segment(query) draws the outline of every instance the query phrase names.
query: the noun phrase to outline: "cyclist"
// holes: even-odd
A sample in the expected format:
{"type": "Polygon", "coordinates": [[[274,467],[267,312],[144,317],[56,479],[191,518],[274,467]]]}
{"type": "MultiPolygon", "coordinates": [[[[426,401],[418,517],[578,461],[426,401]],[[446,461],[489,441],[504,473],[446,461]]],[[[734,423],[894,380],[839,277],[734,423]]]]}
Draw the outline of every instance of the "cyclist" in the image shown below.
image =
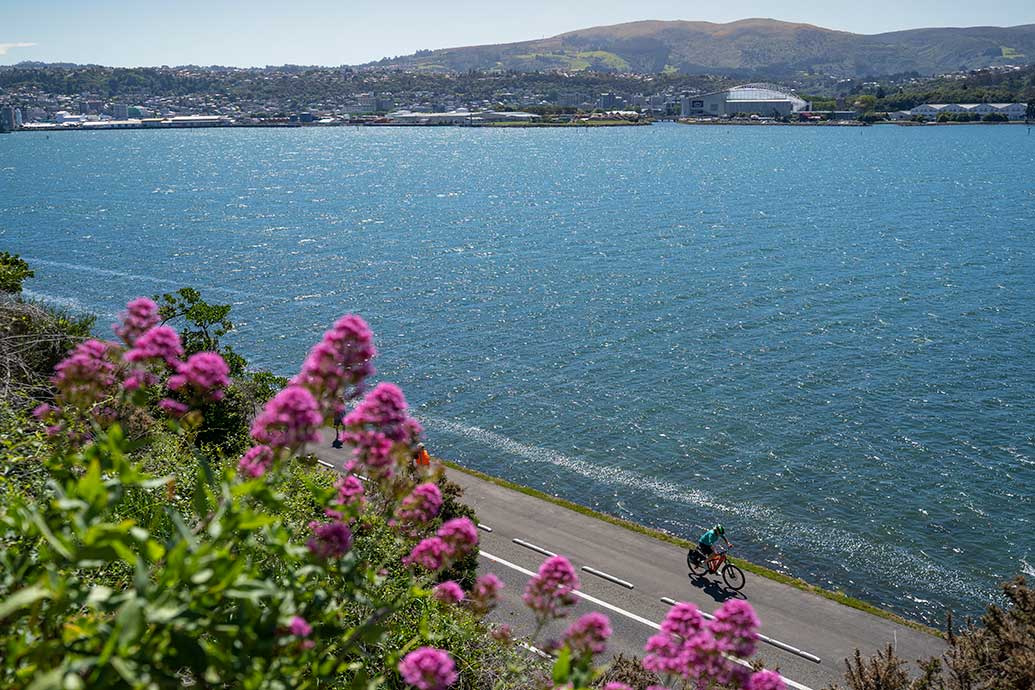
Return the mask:
{"type": "Polygon", "coordinates": [[[720,524],[716,524],[713,528],[702,534],[698,541],[698,551],[700,555],[699,561],[701,560],[705,561],[714,554],[714,545],[720,537],[729,549],[731,545],[725,534],[724,526],[720,524]]]}

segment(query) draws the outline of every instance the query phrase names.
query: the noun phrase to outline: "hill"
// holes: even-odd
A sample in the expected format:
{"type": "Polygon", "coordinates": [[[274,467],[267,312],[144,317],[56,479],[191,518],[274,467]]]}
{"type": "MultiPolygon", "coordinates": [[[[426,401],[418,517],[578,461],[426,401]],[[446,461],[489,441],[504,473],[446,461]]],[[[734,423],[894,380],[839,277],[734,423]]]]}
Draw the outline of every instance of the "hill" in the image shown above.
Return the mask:
{"type": "Polygon", "coordinates": [[[381,60],[376,65],[423,69],[432,71],[503,70],[532,71],[548,70],[656,73],[676,71],[699,74],[790,76],[803,72],[817,72],[846,77],[875,76],[909,73],[928,75],[1006,64],[1035,63],[1035,25],[1011,27],[927,28],[872,35],[856,34],[803,24],[764,19],[748,19],[725,24],[687,21],[643,21],[579,30],[544,39],[514,43],[419,51],[413,55],[381,60]]]}

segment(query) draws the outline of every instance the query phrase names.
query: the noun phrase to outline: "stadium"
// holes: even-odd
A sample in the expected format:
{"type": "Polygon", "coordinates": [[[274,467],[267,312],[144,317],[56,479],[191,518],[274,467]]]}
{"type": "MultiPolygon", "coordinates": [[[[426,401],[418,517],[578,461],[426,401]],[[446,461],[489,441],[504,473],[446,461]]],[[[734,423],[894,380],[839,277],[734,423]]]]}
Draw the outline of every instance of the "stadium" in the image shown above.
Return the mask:
{"type": "Polygon", "coordinates": [[[720,117],[741,114],[755,114],[766,117],[784,117],[798,112],[810,110],[810,103],[776,85],[759,83],[738,86],[718,92],[683,97],[681,103],[681,117],[705,116],[720,117]]]}

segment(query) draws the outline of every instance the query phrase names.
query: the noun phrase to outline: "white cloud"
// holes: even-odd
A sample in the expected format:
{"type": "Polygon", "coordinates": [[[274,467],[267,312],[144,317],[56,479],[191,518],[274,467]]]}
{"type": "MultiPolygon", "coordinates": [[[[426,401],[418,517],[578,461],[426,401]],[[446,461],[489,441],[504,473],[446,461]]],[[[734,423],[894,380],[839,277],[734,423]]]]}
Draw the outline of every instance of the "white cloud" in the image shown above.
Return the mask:
{"type": "Polygon", "coordinates": [[[13,49],[34,47],[38,43],[28,42],[13,42],[11,43],[0,43],[0,56],[6,55],[9,50],[13,49]]]}

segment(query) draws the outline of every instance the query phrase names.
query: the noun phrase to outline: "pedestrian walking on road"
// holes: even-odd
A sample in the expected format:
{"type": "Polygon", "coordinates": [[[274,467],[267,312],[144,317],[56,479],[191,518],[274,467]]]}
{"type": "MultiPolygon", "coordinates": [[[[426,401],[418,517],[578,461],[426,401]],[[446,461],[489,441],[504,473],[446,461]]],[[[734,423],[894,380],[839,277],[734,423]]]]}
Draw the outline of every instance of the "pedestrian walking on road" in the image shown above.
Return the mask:
{"type": "Polygon", "coordinates": [[[331,444],[333,448],[339,449],[343,447],[343,443],[340,437],[341,427],[344,413],[337,413],[334,419],[335,437],[331,444]]]}
{"type": "Polygon", "coordinates": [[[417,466],[430,466],[430,456],[423,443],[419,443],[414,453],[414,459],[417,466]]]}

